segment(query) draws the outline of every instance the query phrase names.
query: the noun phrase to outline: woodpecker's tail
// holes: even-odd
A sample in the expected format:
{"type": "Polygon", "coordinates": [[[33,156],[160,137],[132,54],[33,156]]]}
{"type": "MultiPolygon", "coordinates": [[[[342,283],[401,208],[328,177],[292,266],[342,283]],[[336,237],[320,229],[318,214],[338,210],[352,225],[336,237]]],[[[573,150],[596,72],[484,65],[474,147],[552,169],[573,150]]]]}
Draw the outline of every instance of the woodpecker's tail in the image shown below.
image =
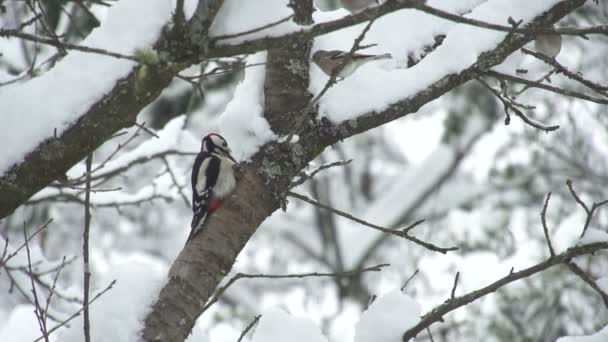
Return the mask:
{"type": "Polygon", "coordinates": [[[202,210],[199,210],[194,213],[193,218],[191,224],[191,231],[187,239],[186,243],[188,242],[196,236],[203,228],[206,215],[206,211],[202,210]]]}

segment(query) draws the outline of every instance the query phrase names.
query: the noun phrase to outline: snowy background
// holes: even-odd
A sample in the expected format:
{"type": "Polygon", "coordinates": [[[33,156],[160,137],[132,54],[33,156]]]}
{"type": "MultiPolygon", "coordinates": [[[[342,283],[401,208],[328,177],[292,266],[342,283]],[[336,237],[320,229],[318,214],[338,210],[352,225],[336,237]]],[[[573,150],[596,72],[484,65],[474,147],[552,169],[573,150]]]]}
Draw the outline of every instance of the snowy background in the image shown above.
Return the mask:
{"type": "MultiPolygon", "coordinates": [[[[549,257],[539,216],[547,191],[553,193],[546,217],[557,254],[578,243],[586,215],[571,197],[565,181],[571,179],[578,193],[588,204],[608,199],[608,120],[604,106],[533,89],[522,91],[517,100],[535,107],[532,118],[562,127],[549,135],[527,126],[515,117],[505,127],[503,107],[480,83],[470,82],[402,119],[357,136],[326,150],[310,167],[352,158],[348,166],[331,168],[294,190],[378,225],[395,228],[426,218],[412,233],[439,246],[460,248],[444,255],[367,228],[294,199],[265,222],[240,254],[232,272],[279,274],[311,272],[342,272],[387,262],[390,266],[348,278],[240,279],[198,321],[188,341],[234,342],[255,316],[262,316],[247,341],[401,341],[401,333],[418,322],[419,317],[449,298],[456,273],[460,272],[457,295],[478,289],[515,270],[525,268],[549,257]],[[419,273],[400,291],[404,283],[418,269],[419,273]]],[[[184,71],[180,74],[193,75],[225,65],[255,65],[201,80],[200,90],[178,78],[137,117],[150,131],[133,126],[94,151],[92,206],[91,246],[92,296],[116,283],[91,306],[92,341],[136,341],[143,317],[162,286],[169,266],[182,248],[189,230],[190,215],[189,172],[203,135],[219,131],[227,138],[236,158],[244,162],[265,142],[278,139],[263,117],[264,52],[251,55],[211,61],[184,71]]],[[[43,140],[62,132],[136,66],[136,62],[74,51],[60,59],[54,47],[2,37],[0,49],[0,170],[4,173],[43,140]]],[[[412,10],[402,10],[376,20],[363,44],[379,44],[365,52],[393,54],[393,60],[369,64],[328,91],[319,104],[322,115],[335,123],[380,109],[423,89],[445,75],[470,66],[482,52],[494,48],[507,34],[457,24],[412,10]],[[408,57],[419,58],[435,35],[448,35],[442,45],[412,68],[406,68],[408,57]]],[[[430,326],[435,341],[544,341],[585,342],[608,340],[608,312],[597,293],[562,266],[511,285],[445,317],[445,322],[430,326]],[[591,335],[585,338],[562,336],[591,335]]],[[[82,271],[83,184],[71,187],[54,182],[0,223],[0,236],[7,239],[7,255],[21,246],[25,229],[28,235],[53,219],[29,244],[39,294],[46,294],[64,257],[71,262],[62,267],[49,308],[49,327],[66,319],[82,306],[82,271]]],[[[54,31],[68,41],[130,55],[137,49],[149,48],[172,15],[173,2],[122,0],[105,3],[94,1],[58,3],[43,1],[54,31]]],[[[27,255],[21,250],[0,269],[0,341],[32,341],[41,336],[33,309],[27,255]]],[[[559,0],[469,0],[448,2],[429,0],[428,5],[505,26],[507,16],[529,21],[559,0]]],[[[211,28],[211,36],[245,31],[291,15],[283,0],[226,1],[211,28]]],[[[588,40],[566,35],[557,61],[599,83],[606,79],[607,37],[595,35],[588,40]]],[[[517,68],[527,70],[521,77],[538,80],[552,69],[534,58],[517,52],[495,70],[513,74],[517,68]]],[[[590,2],[556,26],[593,26],[607,23],[608,6],[590,2]]],[[[365,23],[316,38],[313,49],[349,49],[365,23]]],[[[32,10],[23,2],[9,0],[0,16],[0,27],[12,28],[31,17],[32,10]]],[[[576,263],[608,290],[608,263],[604,252],[592,258],[577,258],[576,263]]],[[[349,14],[336,1],[318,0],[315,23],[337,19],[349,14]]],[[[82,320],[80,316],[51,335],[51,341],[82,341],[82,320]]],[[[598,210],[587,239],[604,240],[608,226],[608,210],[598,210]]],[[[223,43],[232,44],[255,37],[283,34],[300,28],[291,21],[270,29],[223,43]]],[[[316,95],[328,78],[313,64],[309,90],[316,95]]],[[[581,91],[581,87],[556,74],[551,76],[551,85],[581,91]]],[[[83,161],[70,170],[67,178],[82,181],[85,168],[83,161]]],[[[419,334],[416,341],[431,341],[426,331],[419,334]]],[[[186,1],[187,15],[195,2],[186,1]]],[[[33,25],[25,31],[39,33],[33,25]]]]}

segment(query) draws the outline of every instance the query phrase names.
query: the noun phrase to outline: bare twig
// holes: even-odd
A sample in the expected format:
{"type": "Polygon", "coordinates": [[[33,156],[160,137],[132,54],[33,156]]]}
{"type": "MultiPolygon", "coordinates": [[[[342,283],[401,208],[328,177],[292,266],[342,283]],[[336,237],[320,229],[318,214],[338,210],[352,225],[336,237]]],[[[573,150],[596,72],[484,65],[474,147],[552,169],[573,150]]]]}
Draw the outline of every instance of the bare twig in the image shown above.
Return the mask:
{"type": "MultiPolygon", "coordinates": [[[[88,307],[99,298],[108,291],[116,284],[116,280],[113,280],[107,287],[92,298],[91,300],[69,317],[49,330],[48,331],[49,335],[58,329],[67,324],[72,320],[80,315],[80,313],[86,308],[84,307],[88,307]]],[[[37,339],[32,342],[37,342],[44,338],[42,336],[37,339]]]]}
{"type": "Polygon", "coordinates": [[[388,264],[380,264],[367,267],[361,269],[341,272],[321,273],[316,272],[280,275],[262,274],[251,274],[239,273],[232,277],[224,286],[220,287],[206,305],[203,307],[202,312],[204,312],[215,303],[224,292],[239,279],[263,278],[270,279],[288,279],[312,277],[329,277],[344,278],[357,276],[364,272],[381,271],[382,268],[390,265],[388,264]]]}
{"type": "Polygon", "coordinates": [[[416,325],[405,332],[402,338],[403,341],[408,341],[422,331],[434,323],[442,320],[444,315],[498,290],[504,286],[521,279],[526,278],[543,271],[554,266],[567,263],[574,257],[593,254],[595,252],[608,249],[608,242],[600,242],[579,246],[575,246],[560,254],[550,257],[546,260],[517,272],[512,272],[487,286],[447,301],[443,304],[436,307],[430,312],[422,317],[416,325]]]}
{"type": "MultiPolygon", "coordinates": [[[[39,301],[37,292],[33,277],[30,277],[30,279],[32,290],[34,308],[34,312],[38,322],[40,330],[45,341],[45,342],[49,342],[49,333],[47,329],[44,310],[41,305],[39,301]]],[[[31,274],[33,273],[32,268],[31,256],[30,252],[29,243],[26,230],[25,224],[24,223],[23,232],[25,241],[25,245],[27,256],[27,261],[29,273],[31,274]]]]}
{"type": "Polygon", "coordinates": [[[604,200],[598,203],[594,202],[589,210],[588,207],[582,200],[575,191],[572,184],[572,182],[569,178],[566,183],[572,195],[575,200],[585,211],[587,215],[586,218],[581,235],[580,236],[581,238],[585,234],[594,216],[596,210],[602,206],[608,204],[608,200],[604,200]]]}
{"type": "Polygon", "coordinates": [[[88,304],[89,300],[90,280],[91,274],[89,260],[89,234],[91,218],[90,207],[91,174],[92,154],[88,154],[85,162],[86,166],[86,186],[84,208],[84,219],[83,242],[83,279],[84,277],[83,286],[83,307],[84,311],[83,322],[84,342],[90,342],[90,328],[89,309],[88,304]]]}
{"type": "Polygon", "coordinates": [[[549,65],[553,66],[555,71],[562,74],[568,78],[578,82],[599,94],[606,96],[608,91],[608,86],[602,85],[598,83],[588,80],[579,74],[571,71],[567,68],[555,60],[555,59],[538,52],[532,51],[525,48],[521,48],[522,53],[532,56],[544,62],[549,65]]]}
{"type": "Polygon", "coordinates": [[[239,32],[234,34],[230,34],[222,35],[211,37],[211,43],[212,45],[216,43],[220,40],[224,40],[238,37],[246,35],[264,30],[268,28],[276,26],[288,21],[294,17],[293,14],[274,22],[255,28],[250,30],[239,32]]]}
{"type": "Polygon", "coordinates": [[[403,292],[411,280],[419,273],[419,269],[416,269],[414,273],[406,280],[400,289],[403,292]]]}
{"type": "Polygon", "coordinates": [[[536,29],[516,28],[485,22],[451,13],[425,5],[423,1],[414,6],[414,8],[423,12],[458,23],[465,24],[482,28],[511,33],[511,32],[525,34],[553,34],[583,36],[590,34],[608,34],[608,25],[583,28],[560,28],[556,29],[550,28],[540,28],[536,29]]]}
{"type": "Polygon", "coordinates": [[[549,192],[546,197],[546,199],[543,208],[541,212],[541,220],[543,228],[545,238],[549,249],[550,255],[550,256],[554,256],[555,254],[549,235],[548,228],[546,221],[546,213],[549,201],[551,196],[551,192],[549,192]]]}
{"type": "Polygon", "coordinates": [[[300,185],[312,178],[318,173],[324,170],[334,167],[347,165],[351,163],[353,159],[348,159],[350,160],[339,161],[327,164],[322,165],[313,171],[309,174],[303,171],[299,174],[299,178],[291,183],[289,186],[289,190],[300,185]]]}
{"type": "Polygon", "coordinates": [[[44,315],[45,327],[48,315],[49,308],[53,294],[55,294],[56,286],[61,271],[66,264],[66,257],[64,256],[60,265],[57,269],[53,282],[48,294],[45,306],[44,313],[44,315]]]}
{"type": "Polygon", "coordinates": [[[0,37],[13,37],[25,40],[49,45],[68,50],[76,50],[78,51],[96,54],[122,59],[131,60],[140,63],[140,61],[135,57],[109,51],[103,49],[86,46],[78,45],[66,42],[59,42],[52,38],[39,36],[10,29],[0,29],[0,37]]]}
{"type": "Polygon", "coordinates": [[[522,105],[515,102],[514,100],[503,97],[499,91],[490,86],[487,82],[480,78],[477,78],[478,83],[479,82],[494,95],[498,100],[502,102],[506,116],[505,123],[507,126],[510,122],[510,112],[512,112],[516,115],[522,119],[522,121],[532,127],[545,131],[547,133],[558,129],[560,127],[558,125],[548,126],[530,119],[517,107],[522,105]]]}
{"type": "Polygon", "coordinates": [[[0,266],[5,266],[8,261],[19,253],[19,251],[23,249],[35,236],[48,227],[48,226],[53,220],[52,218],[47,221],[39,228],[33,233],[29,236],[26,236],[24,243],[11,253],[7,255],[8,239],[8,237],[5,241],[5,247],[3,252],[3,256],[0,260],[0,266]]]}
{"type": "Polygon", "coordinates": [[[460,273],[458,270],[454,279],[453,286],[451,292],[450,298],[452,301],[455,297],[455,292],[458,284],[460,273]]]}
{"type": "Polygon", "coordinates": [[[429,327],[426,328],[426,329],[429,336],[431,342],[434,342],[434,340],[429,327]]]}
{"type": "Polygon", "coordinates": [[[167,158],[163,157],[162,159],[172,180],[174,184],[178,189],[178,191],[180,195],[186,206],[186,207],[190,208],[191,204],[188,198],[183,189],[183,186],[178,183],[177,177],[173,171],[171,167],[167,158]]]}
{"type": "Polygon", "coordinates": [[[148,133],[150,135],[158,139],[160,138],[157,134],[150,129],[145,126],[146,122],[141,123],[141,124],[137,122],[134,122],[134,125],[148,133]]]}
{"type": "Polygon", "coordinates": [[[242,340],[253,327],[259,320],[261,317],[261,315],[256,315],[254,318],[243,331],[239,337],[237,341],[237,342],[241,342],[242,340]]]}
{"type": "Polygon", "coordinates": [[[582,269],[573,261],[567,262],[566,266],[576,275],[586,283],[601,296],[605,306],[608,308],[608,294],[600,288],[596,282],[582,269]]]}
{"type": "MultiPolygon", "coordinates": [[[[101,169],[103,169],[110,160],[115,157],[117,153],[139,136],[140,131],[144,129],[138,126],[137,130],[124,142],[118,144],[115,150],[98,165],[92,169],[90,173],[95,173],[101,169]]],[[[70,185],[80,184],[84,181],[86,181],[87,173],[77,178],[71,180],[67,183],[70,185]]],[[[91,179],[93,180],[96,178],[92,177],[91,179]]],[[[88,176],[91,177],[91,175],[88,176]]]]}
{"type": "Polygon", "coordinates": [[[573,188],[573,184],[571,180],[569,178],[566,182],[567,185],[571,193],[571,194],[577,203],[584,209],[588,216],[590,213],[590,211],[587,206],[581,199],[577,194],[573,188]]]}
{"type": "Polygon", "coordinates": [[[608,104],[608,99],[599,98],[590,96],[577,92],[560,88],[535,81],[519,77],[498,72],[492,70],[488,70],[483,73],[486,75],[495,78],[523,84],[529,87],[537,88],[545,90],[566,96],[577,98],[588,101],[601,104],[608,104]]]}
{"type": "Polygon", "coordinates": [[[458,250],[458,247],[451,247],[447,248],[439,247],[427,242],[418,239],[408,234],[408,231],[412,229],[417,225],[425,221],[424,220],[420,220],[409,226],[403,229],[391,229],[379,226],[368,222],[353,216],[352,215],[334,208],[321,203],[306,196],[288,191],[287,195],[304,201],[317,207],[324,209],[368,227],[390,234],[409,240],[429,250],[445,254],[449,251],[458,250]]]}

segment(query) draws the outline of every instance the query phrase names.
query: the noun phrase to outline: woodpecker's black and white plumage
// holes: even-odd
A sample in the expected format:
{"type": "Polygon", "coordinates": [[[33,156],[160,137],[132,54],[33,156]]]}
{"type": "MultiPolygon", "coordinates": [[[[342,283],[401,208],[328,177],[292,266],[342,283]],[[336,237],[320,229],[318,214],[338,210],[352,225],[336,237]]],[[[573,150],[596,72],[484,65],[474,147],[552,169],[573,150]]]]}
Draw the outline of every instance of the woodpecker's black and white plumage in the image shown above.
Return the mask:
{"type": "Polygon", "coordinates": [[[193,217],[191,225],[191,231],[187,241],[190,241],[203,227],[205,220],[211,213],[219,208],[220,200],[225,197],[234,189],[236,182],[233,166],[237,163],[230,153],[231,151],[225,139],[220,134],[212,133],[202,139],[201,151],[197,156],[193,166],[191,178],[193,196],[192,201],[193,217]]]}

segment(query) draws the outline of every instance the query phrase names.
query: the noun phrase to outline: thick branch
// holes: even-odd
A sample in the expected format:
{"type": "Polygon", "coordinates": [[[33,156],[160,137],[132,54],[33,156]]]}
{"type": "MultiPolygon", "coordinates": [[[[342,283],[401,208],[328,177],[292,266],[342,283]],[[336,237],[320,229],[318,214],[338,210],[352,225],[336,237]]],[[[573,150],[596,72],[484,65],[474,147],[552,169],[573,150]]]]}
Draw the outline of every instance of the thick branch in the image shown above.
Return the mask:
{"type": "MultiPolygon", "coordinates": [[[[144,78],[139,71],[140,67],[135,67],[127,77],[117,81],[113,89],[88,108],[83,108],[79,120],[61,134],[41,143],[19,163],[0,176],[0,218],[6,217],[35,193],[53,181],[65,178],[65,173],[74,165],[111,137],[117,130],[132,126],[138,113],[158,96],[163,89],[167,87],[178,70],[175,66],[161,65],[148,67],[144,78]]],[[[215,0],[200,0],[198,11],[188,23],[190,27],[196,27],[196,32],[205,36],[213,18],[223,1],[215,0]]],[[[193,38],[168,30],[156,43],[156,47],[161,50],[166,50],[177,59],[182,47],[190,45],[193,38]]]]}

